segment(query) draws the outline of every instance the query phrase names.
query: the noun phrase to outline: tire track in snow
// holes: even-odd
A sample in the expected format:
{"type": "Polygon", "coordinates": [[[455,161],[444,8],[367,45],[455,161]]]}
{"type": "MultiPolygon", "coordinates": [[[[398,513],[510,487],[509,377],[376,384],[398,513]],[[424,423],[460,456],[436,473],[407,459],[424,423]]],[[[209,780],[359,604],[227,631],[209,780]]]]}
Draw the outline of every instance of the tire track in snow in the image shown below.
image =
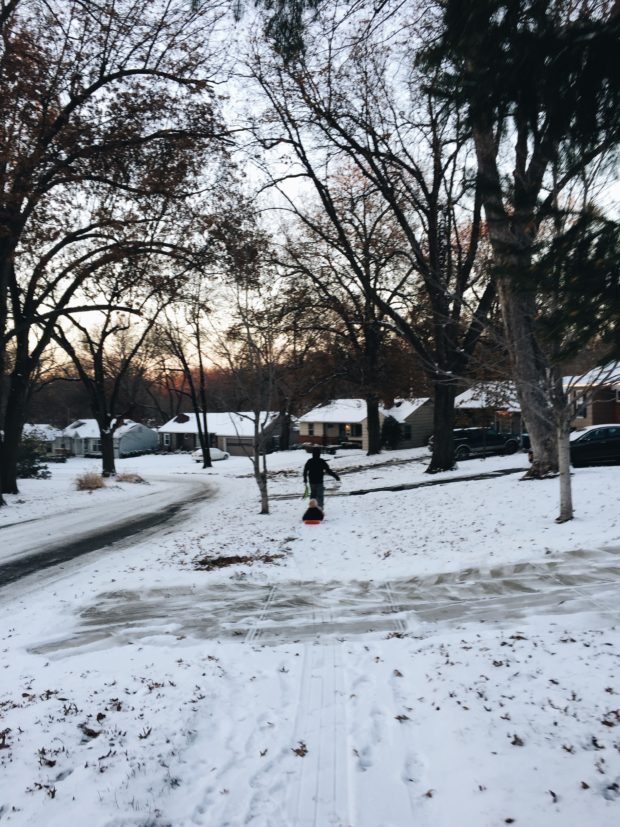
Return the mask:
{"type": "Polygon", "coordinates": [[[327,644],[316,643],[304,645],[304,662],[301,674],[298,714],[293,733],[293,742],[298,750],[298,774],[290,781],[287,802],[287,823],[299,827],[355,827],[349,792],[348,773],[349,753],[343,665],[338,641],[327,644]]]}
{"type": "Polygon", "coordinates": [[[277,587],[273,584],[269,589],[267,596],[258,615],[254,619],[252,625],[245,635],[244,642],[247,643],[251,643],[260,638],[262,631],[260,624],[262,623],[270,610],[270,608],[274,601],[277,591],[277,587]]]}

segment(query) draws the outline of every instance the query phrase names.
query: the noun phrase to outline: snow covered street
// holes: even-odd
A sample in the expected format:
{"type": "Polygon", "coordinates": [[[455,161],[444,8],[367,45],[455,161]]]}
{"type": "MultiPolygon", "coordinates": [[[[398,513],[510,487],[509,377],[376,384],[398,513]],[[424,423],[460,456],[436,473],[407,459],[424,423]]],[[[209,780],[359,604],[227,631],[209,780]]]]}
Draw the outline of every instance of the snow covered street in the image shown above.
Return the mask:
{"type": "MultiPolygon", "coordinates": [[[[163,508],[185,491],[186,506],[171,523],[13,583],[1,590],[2,666],[0,689],[0,822],[15,825],[87,824],[91,827],[218,827],[251,824],[260,827],[404,827],[410,825],[482,827],[506,824],[615,827],[620,821],[620,665],[620,511],[616,468],[579,468],[574,474],[576,520],[556,526],[557,480],[520,482],[519,474],[347,497],[349,491],[425,482],[422,451],[398,451],[371,458],[345,451],[329,462],[344,480],[338,497],[328,495],[324,525],[301,525],[301,451],[270,455],[272,514],[259,517],[257,491],[247,459],[233,458],[204,471],[185,455],[124,460],[122,470],[138,471],[152,486],[121,484],[91,494],[73,491],[71,481],[88,461],[54,468],[52,481],[25,481],[22,496],[0,512],[0,525],[21,522],[20,548],[34,548],[44,514],[56,541],[76,534],[76,514],[120,516],[163,508]]],[[[513,456],[463,462],[449,480],[515,467],[526,458],[513,456]]],[[[14,525],[0,530],[3,560],[18,554],[3,543],[14,525]]]]}

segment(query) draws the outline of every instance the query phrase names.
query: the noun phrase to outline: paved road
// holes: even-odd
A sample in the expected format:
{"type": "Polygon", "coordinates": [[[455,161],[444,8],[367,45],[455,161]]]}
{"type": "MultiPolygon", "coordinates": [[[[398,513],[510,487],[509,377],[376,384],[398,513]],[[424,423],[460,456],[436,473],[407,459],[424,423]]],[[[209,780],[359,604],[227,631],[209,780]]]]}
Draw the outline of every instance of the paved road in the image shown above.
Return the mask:
{"type": "Polygon", "coordinates": [[[74,512],[65,512],[19,523],[0,526],[0,542],[3,552],[3,561],[0,565],[0,588],[29,575],[100,549],[167,523],[182,519],[186,508],[212,495],[213,489],[202,480],[157,477],[153,479],[153,483],[165,481],[171,484],[168,491],[154,490],[152,494],[147,487],[141,496],[130,498],[122,504],[115,504],[111,522],[110,514],[100,507],[84,508],[74,512]]]}

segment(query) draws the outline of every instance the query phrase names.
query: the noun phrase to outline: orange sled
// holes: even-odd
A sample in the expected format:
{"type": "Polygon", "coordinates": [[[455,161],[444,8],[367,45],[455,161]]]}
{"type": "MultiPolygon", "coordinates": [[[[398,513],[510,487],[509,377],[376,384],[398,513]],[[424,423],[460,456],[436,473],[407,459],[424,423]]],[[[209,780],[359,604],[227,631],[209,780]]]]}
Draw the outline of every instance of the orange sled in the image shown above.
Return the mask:
{"type": "Polygon", "coordinates": [[[311,525],[317,525],[321,524],[322,521],[320,520],[303,520],[304,524],[311,525]]]}

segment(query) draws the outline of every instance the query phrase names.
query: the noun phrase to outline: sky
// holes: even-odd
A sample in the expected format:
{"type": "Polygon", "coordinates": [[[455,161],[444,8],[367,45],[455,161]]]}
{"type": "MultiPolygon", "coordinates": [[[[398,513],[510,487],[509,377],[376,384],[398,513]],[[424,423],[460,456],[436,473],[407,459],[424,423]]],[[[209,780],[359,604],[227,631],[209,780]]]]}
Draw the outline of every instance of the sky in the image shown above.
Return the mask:
{"type": "Polygon", "coordinates": [[[302,450],[269,455],[271,514],[260,516],[258,492],[247,459],[233,457],[204,470],[186,454],[119,460],[119,470],[140,474],[146,483],[113,482],[93,493],[75,490],[76,476],[98,468],[97,461],[76,459],[52,467],[52,479],[26,481],[0,512],[0,564],[133,514],[142,515],[166,507],[175,497],[187,505],[168,524],[1,588],[0,818],[9,825],[87,824],[91,827],[223,825],[381,827],[525,824],[530,827],[617,826],[620,803],[620,708],[618,608],[620,525],[617,467],[574,469],[575,520],[557,526],[558,480],[521,481],[525,455],[471,460],[432,480],[441,484],[398,491],[372,491],[388,485],[425,483],[425,448],[367,456],[355,450],[327,458],[343,482],[329,482],[324,524],[303,526],[302,450]]]}

